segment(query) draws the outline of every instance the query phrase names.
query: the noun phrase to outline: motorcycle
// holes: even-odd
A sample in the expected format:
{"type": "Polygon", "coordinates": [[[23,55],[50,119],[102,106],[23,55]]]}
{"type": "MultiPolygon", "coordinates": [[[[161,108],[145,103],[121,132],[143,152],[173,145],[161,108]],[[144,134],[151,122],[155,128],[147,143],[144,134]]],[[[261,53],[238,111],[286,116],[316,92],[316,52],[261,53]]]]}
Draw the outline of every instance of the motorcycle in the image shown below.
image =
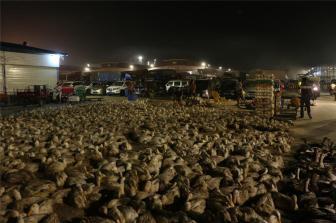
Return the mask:
{"type": "Polygon", "coordinates": [[[331,83],[330,86],[329,90],[330,92],[331,97],[333,95],[334,95],[334,99],[336,102],[336,84],[335,83],[331,83]]]}

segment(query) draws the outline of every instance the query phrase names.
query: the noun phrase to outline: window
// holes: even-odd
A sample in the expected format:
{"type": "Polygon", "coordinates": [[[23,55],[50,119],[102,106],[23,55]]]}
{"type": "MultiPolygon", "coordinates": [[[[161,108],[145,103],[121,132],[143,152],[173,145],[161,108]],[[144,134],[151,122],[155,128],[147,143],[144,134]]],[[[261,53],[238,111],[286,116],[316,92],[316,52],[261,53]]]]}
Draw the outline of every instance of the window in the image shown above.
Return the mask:
{"type": "Polygon", "coordinates": [[[74,86],[79,85],[83,85],[83,83],[81,82],[74,82],[73,84],[74,86]]]}
{"type": "Polygon", "coordinates": [[[184,86],[188,85],[188,82],[187,81],[183,81],[182,84],[182,86],[184,86]]]}
{"type": "Polygon", "coordinates": [[[114,86],[123,86],[123,83],[125,82],[118,82],[114,83],[114,86]]]}
{"type": "Polygon", "coordinates": [[[181,84],[181,82],[179,81],[174,81],[174,86],[180,86],[181,84]]]}
{"type": "Polygon", "coordinates": [[[64,83],[63,86],[66,87],[72,87],[72,83],[64,83]]]}

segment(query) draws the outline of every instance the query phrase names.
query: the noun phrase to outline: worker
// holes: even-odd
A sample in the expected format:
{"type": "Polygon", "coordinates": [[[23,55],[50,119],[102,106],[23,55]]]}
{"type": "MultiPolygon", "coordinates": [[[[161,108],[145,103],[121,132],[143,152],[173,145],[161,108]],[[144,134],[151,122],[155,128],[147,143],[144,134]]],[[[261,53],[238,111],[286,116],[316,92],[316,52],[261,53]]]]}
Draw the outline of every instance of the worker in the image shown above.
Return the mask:
{"type": "Polygon", "coordinates": [[[195,97],[196,95],[196,84],[195,80],[192,80],[190,85],[191,91],[191,96],[195,97]]]}
{"type": "Polygon", "coordinates": [[[239,81],[236,86],[236,92],[237,104],[239,107],[242,99],[243,101],[243,88],[242,83],[243,82],[239,81]]]}
{"type": "Polygon", "coordinates": [[[174,103],[176,102],[177,104],[181,105],[182,103],[182,98],[183,94],[182,89],[173,86],[173,87],[170,88],[170,92],[171,92],[174,103]]]}
{"type": "Polygon", "coordinates": [[[301,107],[300,112],[301,116],[299,117],[303,118],[304,116],[304,107],[306,107],[307,113],[309,118],[312,119],[310,105],[310,101],[312,97],[312,87],[309,82],[307,78],[305,76],[302,80],[301,87],[301,98],[300,103],[301,107]]]}
{"type": "Polygon", "coordinates": [[[125,82],[125,83],[127,87],[127,96],[129,101],[136,100],[135,89],[135,85],[134,81],[129,80],[125,82]]]}
{"type": "Polygon", "coordinates": [[[125,92],[125,96],[127,97],[133,92],[129,92],[129,90],[132,86],[132,78],[130,74],[126,73],[125,74],[124,79],[126,87],[125,92]]]}

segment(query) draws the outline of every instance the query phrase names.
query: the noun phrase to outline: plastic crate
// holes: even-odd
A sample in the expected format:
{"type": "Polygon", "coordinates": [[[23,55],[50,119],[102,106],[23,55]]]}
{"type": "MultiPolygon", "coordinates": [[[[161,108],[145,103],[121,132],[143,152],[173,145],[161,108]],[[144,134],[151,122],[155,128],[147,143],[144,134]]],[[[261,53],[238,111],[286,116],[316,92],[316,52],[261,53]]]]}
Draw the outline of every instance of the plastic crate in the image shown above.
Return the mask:
{"type": "Polygon", "coordinates": [[[79,102],[80,101],[80,97],[78,96],[69,96],[68,99],[69,102],[79,102]]]}
{"type": "Polygon", "coordinates": [[[138,97],[136,94],[128,94],[127,98],[128,98],[129,101],[135,101],[139,98],[138,97]]]}

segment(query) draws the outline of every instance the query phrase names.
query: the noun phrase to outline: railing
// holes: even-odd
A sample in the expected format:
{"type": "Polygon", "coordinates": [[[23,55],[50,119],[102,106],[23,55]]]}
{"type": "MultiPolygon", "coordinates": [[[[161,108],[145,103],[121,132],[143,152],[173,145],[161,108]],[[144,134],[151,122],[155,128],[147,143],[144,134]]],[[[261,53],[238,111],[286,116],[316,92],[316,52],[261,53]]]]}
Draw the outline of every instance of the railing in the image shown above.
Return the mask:
{"type": "Polygon", "coordinates": [[[8,96],[9,98],[8,94],[4,93],[5,92],[0,91],[0,104],[6,104],[8,101],[8,96]]]}

